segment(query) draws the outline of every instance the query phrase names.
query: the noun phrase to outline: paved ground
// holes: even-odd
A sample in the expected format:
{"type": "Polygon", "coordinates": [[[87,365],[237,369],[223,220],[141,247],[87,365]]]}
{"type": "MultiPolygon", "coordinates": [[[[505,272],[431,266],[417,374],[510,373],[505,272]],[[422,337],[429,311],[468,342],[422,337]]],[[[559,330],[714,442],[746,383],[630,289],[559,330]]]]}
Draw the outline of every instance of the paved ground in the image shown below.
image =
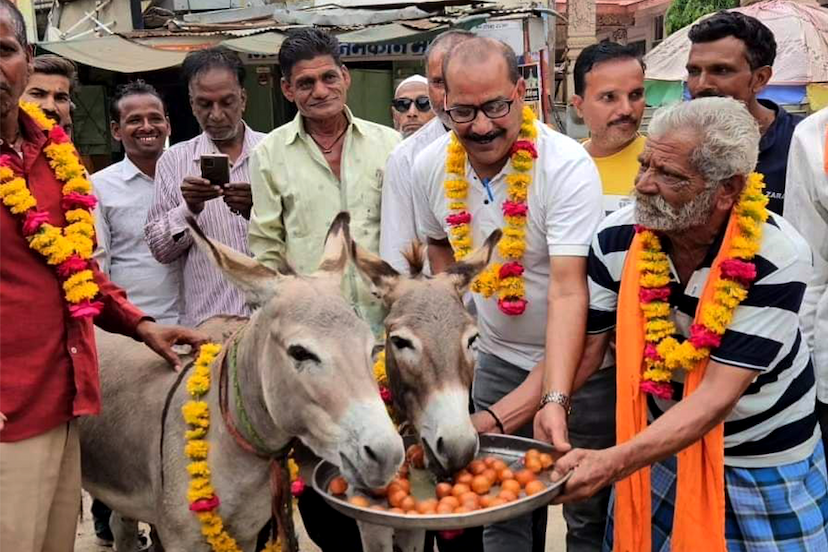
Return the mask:
{"type": "MultiPolygon", "coordinates": [[[[78,536],[75,547],[75,552],[111,552],[112,548],[104,548],[96,546],[91,516],[89,509],[91,502],[90,496],[84,493],[83,504],[83,516],[78,527],[78,536]]],[[[565,532],[565,526],[562,516],[560,506],[549,507],[549,519],[547,533],[546,552],[565,552],[564,538],[565,532]]],[[[300,518],[297,513],[295,522],[300,539],[300,551],[305,552],[319,552],[320,549],[310,542],[306,535],[300,518]]]]}

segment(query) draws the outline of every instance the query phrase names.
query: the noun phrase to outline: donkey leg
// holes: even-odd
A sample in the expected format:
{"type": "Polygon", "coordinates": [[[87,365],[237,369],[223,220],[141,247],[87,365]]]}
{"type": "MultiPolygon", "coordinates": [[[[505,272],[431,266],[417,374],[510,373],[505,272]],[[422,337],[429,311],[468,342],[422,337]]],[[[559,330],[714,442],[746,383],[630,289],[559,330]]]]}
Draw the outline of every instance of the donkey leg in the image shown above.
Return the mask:
{"type": "Polygon", "coordinates": [[[425,539],[426,530],[418,530],[396,530],[394,534],[394,547],[402,552],[423,552],[425,539]]]}
{"type": "Polygon", "coordinates": [[[366,523],[359,521],[357,522],[360,532],[363,552],[393,552],[393,542],[394,528],[366,523]]]}
{"type": "Polygon", "coordinates": [[[138,549],[138,523],[136,520],[125,518],[116,511],[112,511],[109,523],[114,539],[115,547],[118,552],[136,552],[138,549]]]}

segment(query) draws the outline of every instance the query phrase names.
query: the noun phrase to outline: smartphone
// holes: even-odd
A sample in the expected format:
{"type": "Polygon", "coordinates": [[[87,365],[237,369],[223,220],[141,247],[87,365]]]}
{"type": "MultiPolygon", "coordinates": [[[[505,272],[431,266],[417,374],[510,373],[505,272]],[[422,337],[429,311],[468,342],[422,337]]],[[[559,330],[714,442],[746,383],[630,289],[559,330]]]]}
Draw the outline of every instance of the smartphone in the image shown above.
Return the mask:
{"type": "Polygon", "coordinates": [[[229,183],[229,159],[227,155],[223,154],[205,154],[200,157],[200,163],[202,178],[209,180],[212,185],[223,187],[229,183]]]}

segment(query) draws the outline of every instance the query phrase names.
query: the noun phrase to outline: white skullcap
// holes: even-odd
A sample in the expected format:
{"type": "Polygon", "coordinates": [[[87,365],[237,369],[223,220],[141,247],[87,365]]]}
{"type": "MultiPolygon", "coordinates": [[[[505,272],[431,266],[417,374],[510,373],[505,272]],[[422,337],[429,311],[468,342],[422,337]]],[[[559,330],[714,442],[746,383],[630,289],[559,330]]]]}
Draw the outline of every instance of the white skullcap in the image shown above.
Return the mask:
{"type": "Polygon", "coordinates": [[[428,82],[426,78],[420,75],[416,74],[403,80],[398,86],[395,91],[395,97],[399,94],[401,89],[408,84],[419,83],[423,84],[427,86],[428,82]]]}

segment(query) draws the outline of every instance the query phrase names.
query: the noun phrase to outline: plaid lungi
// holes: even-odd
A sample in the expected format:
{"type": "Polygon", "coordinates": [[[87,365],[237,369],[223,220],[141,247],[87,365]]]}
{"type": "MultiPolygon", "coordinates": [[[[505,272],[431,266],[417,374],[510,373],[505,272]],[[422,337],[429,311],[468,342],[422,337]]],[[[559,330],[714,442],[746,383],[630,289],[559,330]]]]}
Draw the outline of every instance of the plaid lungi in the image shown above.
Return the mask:
{"type": "MultiPolygon", "coordinates": [[[[761,468],[745,468],[725,467],[726,515],[725,535],[729,552],[828,552],[828,479],[823,444],[819,442],[811,456],[805,460],[777,467],[761,468]]],[[[670,552],[670,542],[675,504],[677,459],[672,457],[651,467],[652,513],[652,552],[670,552]]],[[[613,551],[614,510],[615,496],[613,491],[609,506],[609,513],[603,548],[604,552],[613,551]]]]}

